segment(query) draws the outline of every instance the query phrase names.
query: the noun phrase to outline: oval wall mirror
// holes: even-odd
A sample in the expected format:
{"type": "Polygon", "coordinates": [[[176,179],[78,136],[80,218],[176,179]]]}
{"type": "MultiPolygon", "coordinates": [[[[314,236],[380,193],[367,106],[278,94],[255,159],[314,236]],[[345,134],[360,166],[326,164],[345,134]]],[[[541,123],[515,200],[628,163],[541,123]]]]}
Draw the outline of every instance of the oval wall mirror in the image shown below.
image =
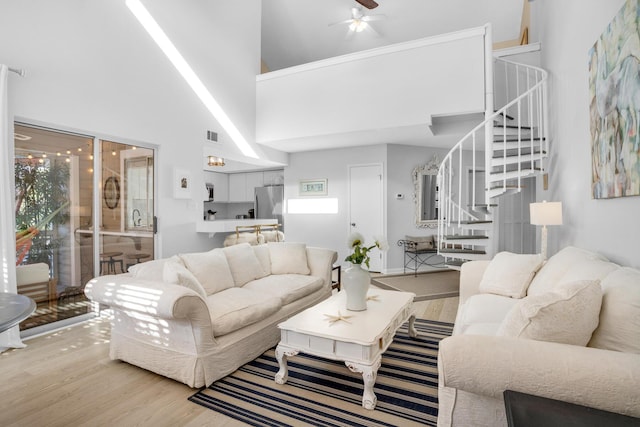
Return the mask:
{"type": "Polygon", "coordinates": [[[114,176],[110,176],[112,177],[107,178],[105,182],[103,192],[103,196],[106,206],[110,209],[114,209],[118,206],[120,198],[120,186],[118,178],[114,176]]]}

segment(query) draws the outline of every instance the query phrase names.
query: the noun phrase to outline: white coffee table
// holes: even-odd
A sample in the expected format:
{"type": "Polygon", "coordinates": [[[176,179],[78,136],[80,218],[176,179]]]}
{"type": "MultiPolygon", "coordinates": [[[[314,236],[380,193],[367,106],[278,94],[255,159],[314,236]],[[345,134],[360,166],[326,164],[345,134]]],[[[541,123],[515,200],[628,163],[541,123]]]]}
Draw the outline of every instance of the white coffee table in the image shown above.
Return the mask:
{"type": "Polygon", "coordinates": [[[325,301],[307,309],[278,325],[281,330],[281,340],[276,349],[275,354],[279,364],[279,369],[274,378],[278,384],[286,383],[288,376],[287,357],[292,357],[301,352],[335,360],[341,360],[353,372],[362,373],[364,384],[362,407],[373,410],[378,402],[373,390],[382,355],[390,345],[397,330],[405,322],[409,319],[409,335],[416,338],[417,333],[414,327],[415,314],[413,306],[414,293],[375,289],[369,289],[367,310],[358,312],[346,310],[346,295],[344,291],[338,292],[325,301]]]}

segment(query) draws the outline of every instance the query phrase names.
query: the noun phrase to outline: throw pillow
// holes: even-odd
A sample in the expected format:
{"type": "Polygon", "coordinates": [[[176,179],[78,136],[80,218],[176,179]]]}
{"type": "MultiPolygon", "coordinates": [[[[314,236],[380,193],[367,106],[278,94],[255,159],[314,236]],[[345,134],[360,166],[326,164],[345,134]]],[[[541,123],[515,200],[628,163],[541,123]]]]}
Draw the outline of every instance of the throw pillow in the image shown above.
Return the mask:
{"type": "Polygon", "coordinates": [[[180,257],[186,267],[195,277],[200,283],[208,296],[234,286],[234,280],[225,256],[221,249],[215,249],[209,252],[181,254],[180,257]]]}
{"type": "Polygon", "coordinates": [[[206,292],[198,280],[182,263],[177,257],[174,261],[173,258],[164,264],[163,277],[164,282],[180,285],[191,289],[205,299],[207,295],[206,292]]]}
{"type": "Polygon", "coordinates": [[[602,279],[601,284],[603,293],[602,306],[600,313],[600,320],[597,328],[594,332],[588,345],[592,347],[629,353],[640,354],[640,270],[627,267],[622,267],[612,272],[602,279]]]}
{"type": "Polygon", "coordinates": [[[127,271],[134,277],[143,279],[147,280],[158,281],[163,281],[163,273],[164,263],[170,260],[176,260],[180,262],[176,255],[168,259],[160,259],[148,261],[130,266],[127,271]]]}
{"type": "Polygon", "coordinates": [[[554,291],[539,295],[526,297],[517,303],[509,312],[501,324],[497,332],[497,336],[506,336],[584,346],[588,343],[594,330],[598,327],[599,316],[602,300],[602,292],[599,281],[585,280],[562,285],[554,291]]]}
{"type": "MultiPolygon", "coordinates": [[[[554,289],[555,286],[560,283],[562,277],[578,263],[586,261],[597,261],[595,260],[607,261],[607,259],[601,255],[579,248],[569,246],[564,248],[548,259],[532,281],[527,292],[528,296],[543,294],[554,289]]],[[[584,279],[584,277],[575,279],[584,279]]],[[[594,277],[588,277],[590,280],[594,277]]]]}
{"type": "Polygon", "coordinates": [[[253,280],[264,277],[266,274],[263,269],[250,244],[246,243],[236,245],[227,247],[222,250],[225,255],[234,280],[235,286],[240,287],[253,280]]]}
{"type": "Polygon", "coordinates": [[[529,285],[533,277],[543,263],[541,255],[518,254],[507,252],[499,252],[491,261],[487,267],[479,286],[479,291],[483,293],[491,293],[505,296],[513,298],[521,298],[525,296],[529,285]]]}
{"type": "Polygon", "coordinates": [[[293,274],[310,275],[310,270],[307,261],[306,247],[305,243],[275,242],[267,243],[269,249],[271,262],[271,268],[272,274],[293,274]]]}
{"type": "Polygon", "coordinates": [[[267,245],[261,244],[263,245],[257,245],[252,247],[254,253],[258,259],[263,270],[266,276],[271,275],[271,265],[270,254],[269,249],[267,245]]]}

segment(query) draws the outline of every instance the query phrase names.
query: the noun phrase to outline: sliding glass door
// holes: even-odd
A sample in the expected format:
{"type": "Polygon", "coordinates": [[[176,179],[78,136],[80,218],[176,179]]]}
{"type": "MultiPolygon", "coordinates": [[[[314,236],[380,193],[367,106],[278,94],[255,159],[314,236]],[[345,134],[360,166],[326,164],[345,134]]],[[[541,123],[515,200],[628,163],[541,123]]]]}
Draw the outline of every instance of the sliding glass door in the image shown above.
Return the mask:
{"type": "Polygon", "coordinates": [[[154,259],[154,150],[134,145],[102,140],[93,137],[17,123],[15,129],[16,250],[17,258],[16,272],[18,292],[34,299],[38,305],[34,314],[20,324],[21,330],[32,329],[55,322],[92,313],[91,305],[84,295],[84,285],[96,275],[123,273],[130,265],[154,259]]]}

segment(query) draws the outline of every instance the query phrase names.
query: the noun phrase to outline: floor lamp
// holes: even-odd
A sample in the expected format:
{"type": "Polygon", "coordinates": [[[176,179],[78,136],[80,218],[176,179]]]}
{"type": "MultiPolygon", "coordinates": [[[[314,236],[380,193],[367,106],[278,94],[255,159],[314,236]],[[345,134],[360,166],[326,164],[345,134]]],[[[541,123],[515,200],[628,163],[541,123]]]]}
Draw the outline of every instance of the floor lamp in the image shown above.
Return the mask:
{"type": "Polygon", "coordinates": [[[550,202],[542,201],[544,202],[530,204],[530,223],[534,225],[542,225],[541,238],[541,254],[543,259],[547,260],[547,225],[562,225],[562,202],[550,202]]]}

